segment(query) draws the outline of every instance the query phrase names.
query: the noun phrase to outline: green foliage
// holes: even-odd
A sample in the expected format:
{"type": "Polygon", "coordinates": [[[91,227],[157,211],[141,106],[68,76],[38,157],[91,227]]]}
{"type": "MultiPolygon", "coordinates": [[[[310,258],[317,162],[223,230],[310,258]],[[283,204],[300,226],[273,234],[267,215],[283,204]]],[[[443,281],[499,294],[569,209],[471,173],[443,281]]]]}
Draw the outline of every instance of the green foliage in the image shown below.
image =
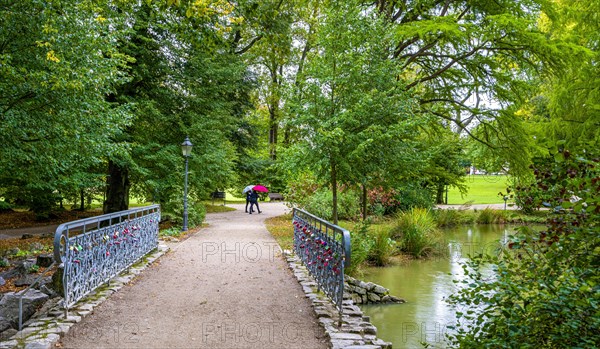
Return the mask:
{"type": "Polygon", "coordinates": [[[509,165],[512,171],[526,171],[531,140],[527,135],[526,128],[510,106],[519,105],[535,92],[540,71],[569,69],[572,57],[582,52],[581,46],[552,36],[538,29],[539,13],[543,11],[553,14],[558,2],[535,0],[499,0],[495,1],[458,1],[450,3],[439,1],[377,2],[377,11],[392,24],[390,30],[394,33],[390,47],[393,57],[402,63],[404,72],[401,76],[419,101],[417,113],[429,113],[440,118],[442,124],[453,124],[460,132],[468,131],[469,135],[483,144],[490,157],[476,156],[476,160],[487,160],[494,167],[509,165]],[[499,103],[488,103],[491,99],[499,103]],[[475,132],[471,126],[477,125],[475,132]]]}
{"type": "Polygon", "coordinates": [[[404,208],[415,207],[432,207],[426,206],[428,201],[431,201],[430,206],[434,203],[439,204],[445,204],[445,190],[449,185],[457,188],[462,194],[467,190],[464,181],[466,174],[465,165],[468,161],[465,156],[463,146],[464,142],[457,133],[452,132],[444,123],[439,124],[432,121],[428,126],[427,137],[422,136],[423,140],[419,147],[420,152],[423,158],[427,160],[423,170],[410,182],[414,188],[406,194],[414,197],[415,194],[421,196],[417,205],[411,205],[404,208]],[[415,193],[411,193],[414,189],[415,193]]]}
{"type": "Polygon", "coordinates": [[[421,208],[414,208],[408,211],[400,212],[395,219],[394,226],[391,232],[391,236],[397,241],[400,249],[405,252],[417,258],[434,254],[434,249],[438,244],[441,238],[439,230],[437,228],[435,220],[430,210],[421,208]]]}
{"type": "Polygon", "coordinates": [[[385,266],[390,263],[390,259],[396,252],[397,245],[396,241],[391,238],[391,230],[383,228],[375,228],[370,231],[369,234],[373,242],[370,250],[368,256],[368,261],[377,266],[385,266]]]}
{"type": "MultiPolygon", "coordinates": [[[[161,220],[171,221],[175,224],[183,225],[183,203],[181,202],[169,201],[169,202],[161,206],[161,220]]],[[[194,203],[188,203],[188,227],[191,228],[201,225],[204,220],[206,213],[206,208],[202,202],[196,202],[194,203]]]]}
{"type": "Polygon", "coordinates": [[[471,224],[475,223],[477,217],[476,213],[472,210],[466,210],[444,209],[438,209],[433,211],[433,215],[435,219],[437,227],[448,227],[466,224],[471,224]]]}
{"type": "Polygon", "coordinates": [[[486,208],[480,211],[477,216],[476,222],[479,224],[501,224],[507,222],[507,215],[506,211],[501,210],[497,210],[486,207],[486,208]]]}
{"type": "MultiPolygon", "coordinates": [[[[544,191],[543,187],[539,187],[536,183],[535,176],[533,174],[521,176],[513,180],[509,188],[513,191],[514,195],[513,197],[515,205],[526,214],[531,214],[541,206],[543,201],[544,191]]],[[[535,160],[534,158],[534,162],[539,162],[541,159],[535,160]]]]}
{"type": "MultiPolygon", "coordinates": [[[[319,187],[319,183],[313,174],[308,171],[303,171],[295,172],[290,169],[289,172],[287,189],[284,194],[287,202],[292,205],[296,205],[300,207],[306,207],[308,200],[312,197],[319,187]]],[[[289,162],[288,165],[292,165],[289,162]]]]}
{"type": "MultiPolygon", "coordinates": [[[[161,6],[156,2],[97,2],[86,0],[48,2],[10,2],[0,9],[0,41],[6,43],[0,47],[0,127],[0,194],[12,202],[20,202],[44,216],[60,201],[49,196],[59,196],[68,200],[101,193],[106,187],[107,160],[123,173],[123,181],[108,182],[110,191],[118,184],[119,201],[126,203],[128,195],[164,203],[175,194],[180,195],[183,162],[178,144],[189,134],[195,146],[190,163],[190,191],[192,196],[203,197],[210,191],[230,186],[235,179],[234,165],[235,151],[243,141],[238,136],[245,131],[242,117],[250,106],[248,94],[254,83],[239,55],[232,54],[221,36],[224,26],[212,25],[226,19],[208,16],[190,16],[186,6],[161,6]]],[[[115,173],[109,173],[107,178],[115,178],[115,173]]]]}
{"type": "Polygon", "coordinates": [[[399,67],[387,58],[389,54],[381,43],[387,37],[385,24],[373,14],[369,15],[361,9],[357,1],[336,2],[319,7],[322,16],[315,28],[313,39],[303,74],[299,78],[290,112],[294,116],[289,123],[296,132],[297,140],[286,153],[294,156],[284,160],[294,164],[295,169],[309,169],[333,191],[332,212],[334,223],[337,219],[336,191],[341,184],[357,185],[367,183],[370,179],[384,175],[389,178],[417,167],[404,165],[414,162],[414,149],[411,142],[418,126],[424,120],[411,117],[412,101],[403,91],[402,85],[398,80],[389,78],[399,74],[399,67]]]}
{"type": "MultiPolygon", "coordinates": [[[[321,189],[316,191],[313,195],[307,198],[304,209],[321,218],[331,221],[333,217],[332,208],[332,195],[331,191],[325,189],[321,189]]],[[[338,217],[341,219],[356,219],[360,216],[359,197],[355,191],[350,190],[346,190],[339,193],[338,200],[338,217]]]]}
{"type": "Polygon", "coordinates": [[[179,237],[184,233],[181,229],[180,227],[170,227],[172,228],[164,229],[159,231],[159,236],[166,236],[175,237],[179,237]]]}
{"type": "Polygon", "coordinates": [[[10,211],[12,210],[12,206],[8,203],[4,201],[0,201],[0,212],[10,211]]]}
{"type": "Polygon", "coordinates": [[[429,208],[433,206],[433,200],[434,196],[430,189],[423,186],[423,180],[418,180],[410,181],[408,180],[401,184],[398,184],[396,188],[386,189],[382,187],[377,187],[367,190],[367,201],[370,212],[378,216],[389,215],[401,210],[408,210],[412,208],[429,208]]]}
{"type": "MultiPolygon", "coordinates": [[[[120,29],[126,18],[121,11],[105,2],[99,3],[83,0],[46,2],[34,1],[5,1],[0,9],[0,42],[4,43],[0,48],[0,114],[0,188],[12,203],[25,197],[45,214],[48,210],[46,196],[58,192],[78,191],[81,184],[92,181],[86,173],[103,161],[103,156],[119,150],[111,138],[119,128],[128,126],[130,118],[125,109],[110,105],[105,99],[115,85],[126,79],[121,69],[127,58],[118,52],[116,42],[125,33],[120,29]]],[[[97,185],[100,177],[92,176],[97,185]]]]}
{"type": "Polygon", "coordinates": [[[365,264],[374,245],[368,234],[370,223],[368,220],[363,220],[353,228],[351,235],[351,264],[345,268],[345,272],[349,275],[354,276],[359,276],[361,273],[361,267],[365,264]]]}
{"type": "Polygon", "coordinates": [[[459,280],[459,291],[450,298],[450,302],[458,307],[458,320],[454,328],[455,332],[447,334],[452,347],[469,348],[495,347],[522,348],[590,348],[599,346],[600,308],[600,236],[599,232],[600,214],[600,159],[596,149],[591,149],[585,154],[573,154],[559,146],[551,151],[547,162],[536,164],[535,183],[544,188],[544,201],[556,211],[547,219],[547,230],[539,232],[522,227],[497,256],[481,255],[475,257],[463,267],[466,276],[459,280]]]}
{"type": "Polygon", "coordinates": [[[396,189],[397,193],[396,199],[399,203],[396,208],[403,211],[414,209],[412,208],[423,208],[427,209],[433,207],[434,201],[434,195],[430,188],[422,187],[418,181],[406,183],[396,189]]]}
{"type": "Polygon", "coordinates": [[[29,267],[27,270],[28,273],[35,273],[39,272],[40,268],[40,266],[36,264],[34,264],[30,266],[29,267]]]}

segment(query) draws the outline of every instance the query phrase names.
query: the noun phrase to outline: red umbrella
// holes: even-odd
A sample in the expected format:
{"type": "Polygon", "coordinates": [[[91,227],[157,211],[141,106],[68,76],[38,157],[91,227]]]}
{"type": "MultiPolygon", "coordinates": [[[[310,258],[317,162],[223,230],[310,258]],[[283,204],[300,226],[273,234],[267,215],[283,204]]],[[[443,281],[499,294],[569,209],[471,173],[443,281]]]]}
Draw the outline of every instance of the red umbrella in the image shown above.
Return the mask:
{"type": "Polygon", "coordinates": [[[255,185],[253,188],[254,191],[261,192],[268,192],[268,190],[265,186],[259,185],[255,185]]]}

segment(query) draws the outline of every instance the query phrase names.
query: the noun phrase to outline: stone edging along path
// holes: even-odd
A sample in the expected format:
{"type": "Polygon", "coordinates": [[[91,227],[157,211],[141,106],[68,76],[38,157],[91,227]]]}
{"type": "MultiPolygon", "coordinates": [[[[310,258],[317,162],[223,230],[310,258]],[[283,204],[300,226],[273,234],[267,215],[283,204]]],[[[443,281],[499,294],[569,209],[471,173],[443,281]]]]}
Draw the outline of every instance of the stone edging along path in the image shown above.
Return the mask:
{"type": "Polygon", "coordinates": [[[298,281],[302,286],[307,298],[311,300],[314,309],[320,324],[325,330],[330,340],[333,349],[392,349],[392,344],[377,337],[377,328],[370,322],[370,318],[364,315],[359,307],[355,305],[352,299],[345,299],[343,303],[342,326],[338,328],[339,313],[332,302],[321,293],[317,293],[315,289],[318,286],[298,257],[289,252],[285,252],[286,259],[290,267],[298,281]]]}
{"type": "MultiPolygon", "coordinates": [[[[84,317],[92,312],[94,308],[102,303],[109,297],[131,281],[145,269],[166,253],[169,249],[166,245],[161,244],[152,252],[144,257],[137,263],[119,275],[110,280],[107,284],[90,293],[69,310],[68,317],[65,318],[63,308],[54,300],[54,304],[44,310],[40,311],[24,324],[24,328],[6,341],[0,342],[0,349],[27,348],[54,348],[56,343],[69,331],[72,326],[81,321],[84,317]]],[[[59,301],[63,298],[55,298],[59,301]]]]}

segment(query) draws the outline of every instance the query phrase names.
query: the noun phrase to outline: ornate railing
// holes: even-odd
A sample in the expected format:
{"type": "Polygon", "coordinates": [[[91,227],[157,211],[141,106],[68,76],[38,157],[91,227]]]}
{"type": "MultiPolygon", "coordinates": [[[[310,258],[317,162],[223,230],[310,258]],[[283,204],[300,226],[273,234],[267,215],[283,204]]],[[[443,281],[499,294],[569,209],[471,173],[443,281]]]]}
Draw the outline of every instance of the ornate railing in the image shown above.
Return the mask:
{"type": "Polygon", "coordinates": [[[293,212],[294,242],[294,248],[297,255],[303,262],[321,290],[330,298],[339,310],[341,324],[344,287],[344,267],[350,263],[351,251],[350,235],[349,231],[313,215],[303,210],[295,208],[293,212]]]}
{"type": "Polygon", "coordinates": [[[153,205],[144,207],[103,215],[61,224],[56,231],[54,239],[54,259],[63,268],[63,285],[65,314],[74,303],[133,264],[153,249],[157,247],[160,216],[160,205],[153,205]]]}

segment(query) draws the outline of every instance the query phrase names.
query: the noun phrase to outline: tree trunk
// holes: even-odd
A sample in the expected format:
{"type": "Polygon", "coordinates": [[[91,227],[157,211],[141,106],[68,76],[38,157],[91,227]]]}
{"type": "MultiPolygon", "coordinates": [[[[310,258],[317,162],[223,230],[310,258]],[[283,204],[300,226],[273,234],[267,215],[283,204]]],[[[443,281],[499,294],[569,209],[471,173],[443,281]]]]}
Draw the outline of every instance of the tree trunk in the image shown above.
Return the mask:
{"type": "Polygon", "coordinates": [[[269,151],[271,160],[276,160],[277,156],[276,151],[278,140],[278,125],[277,106],[271,106],[269,109],[270,115],[270,119],[269,126],[270,124],[269,137],[269,151]]]}
{"type": "Polygon", "coordinates": [[[84,188],[80,189],[80,211],[82,211],[82,213],[85,209],[85,205],[84,188]]]}
{"type": "Polygon", "coordinates": [[[361,205],[362,215],[363,220],[365,220],[367,217],[367,188],[365,183],[363,183],[362,186],[362,201],[361,205]]]}
{"type": "Polygon", "coordinates": [[[445,185],[443,182],[439,182],[437,183],[436,198],[436,204],[444,204],[444,191],[445,185]]]}
{"type": "Polygon", "coordinates": [[[270,67],[271,77],[271,84],[270,95],[267,102],[269,113],[269,153],[271,160],[276,160],[277,156],[276,151],[278,140],[279,116],[280,90],[280,80],[279,78],[282,73],[282,66],[275,63],[270,67]]]}
{"type": "Polygon", "coordinates": [[[331,175],[332,195],[333,199],[331,200],[333,201],[332,214],[333,224],[337,225],[338,223],[338,207],[337,186],[337,168],[334,162],[331,166],[331,175]]]}
{"type": "Polygon", "coordinates": [[[130,185],[127,168],[119,166],[112,161],[109,161],[109,173],[107,180],[106,200],[104,201],[103,210],[104,214],[126,210],[128,209],[128,201],[130,185]]]}

